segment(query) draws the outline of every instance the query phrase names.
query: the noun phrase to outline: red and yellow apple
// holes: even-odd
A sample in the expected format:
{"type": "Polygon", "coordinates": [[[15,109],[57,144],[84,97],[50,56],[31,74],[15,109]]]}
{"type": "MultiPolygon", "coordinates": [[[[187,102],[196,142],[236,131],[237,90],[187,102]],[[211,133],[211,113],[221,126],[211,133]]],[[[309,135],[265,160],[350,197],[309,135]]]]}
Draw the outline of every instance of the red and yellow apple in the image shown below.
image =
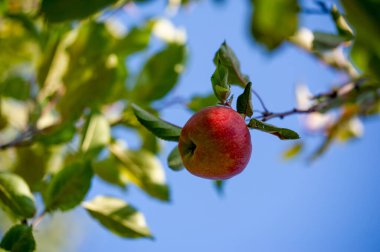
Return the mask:
{"type": "Polygon", "coordinates": [[[244,170],[250,160],[252,145],[249,131],[243,117],[229,106],[215,106],[208,107],[194,114],[186,123],[181,132],[178,145],[182,160],[185,167],[191,174],[204,178],[222,180],[230,178],[236,175],[244,170]]]}

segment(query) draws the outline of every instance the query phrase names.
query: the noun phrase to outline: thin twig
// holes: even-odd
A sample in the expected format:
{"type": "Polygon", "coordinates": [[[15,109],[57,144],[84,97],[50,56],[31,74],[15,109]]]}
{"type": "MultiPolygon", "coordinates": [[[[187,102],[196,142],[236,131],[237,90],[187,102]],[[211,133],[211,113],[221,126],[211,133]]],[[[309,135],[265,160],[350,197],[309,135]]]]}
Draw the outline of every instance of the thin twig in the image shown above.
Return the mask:
{"type": "Polygon", "coordinates": [[[33,220],[32,225],[31,223],[32,228],[36,228],[37,224],[38,226],[40,222],[41,222],[48,212],[45,210],[43,211],[42,211],[40,215],[33,220]]]}
{"type": "Polygon", "coordinates": [[[270,112],[257,117],[255,118],[257,119],[261,119],[262,121],[266,121],[274,118],[278,118],[282,119],[287,116],[297,114],[306,114],[310,113],[317,112],[317,110],[316,106],[314,106],[306,110],[299,109],[295,108],[291,110],[283,112],[276,113],[270,112]]]}
{"type": "Polygon", "coordinates": [[[260,103],[262,107],[263,108],[265,113],[268,113],[269,111],[266,106],[259,94],[253,89],[251,89],[252,93],[256,96],[260,103]]]}

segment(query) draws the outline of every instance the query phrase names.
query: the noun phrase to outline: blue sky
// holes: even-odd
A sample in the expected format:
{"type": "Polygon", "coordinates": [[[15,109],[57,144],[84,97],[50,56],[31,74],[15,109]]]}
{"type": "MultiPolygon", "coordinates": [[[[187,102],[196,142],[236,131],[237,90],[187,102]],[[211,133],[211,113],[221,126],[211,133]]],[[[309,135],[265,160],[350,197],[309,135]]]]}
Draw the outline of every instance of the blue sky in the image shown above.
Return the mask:
{"type": "MultiPolygon", "coordinates": [[[[365,134],[361,139],[345,144],[334,145],[324,156],[312,164],[307,164],[304,157],[287,163],[281,159],[281,152],[289,146],[290,142],[283,142],[272,136],[255,131],[251,132],[253,148],[251,161],[245,171],[227,182],[224,197],[218,196],[209,181],[192,176],[187,171],[175,172],[165,167],[172,192],[172,203],[166,204],[150,198],[136,188],[131,188],[126,194],[114,190],[97,180],[89,197],[99,194],[107,194],[122,197],[143,212],[156,239],[126,240],[110,233],[95,222],[82,210],[77,210],[74,218],[81,222],[82,238],[76,251],[140,251],[190,251],[293,251],[380,251],[380,200],[379,165],[380,120],[375,118],[365,122],[365,134]]],[[[255,90],[260,93],[269,108],[274,111],[282,111],[295,107],[294,86],[300,82],[307,83],[314,92],[323,92],[333,83],[338,83],[343,79],[342,75],[329,69],[302,51],[289,45],[284,46],[273,55],[268,54],[251,40],[248,27],[249,17],[248,1],[228,1],[220,6],[208,1],[203,1],[198,6],[181,12],[172,19],[174,23],[187,28],[190,56],[188,66],[172,96],[188,97],[194,94],[204,94],[211,91],[210,77],[214,69],[212,58],[221,43],[226,40],[235,51],[241,62],[243,72],[249,74],[255,90]]],[[[300,125],[298,118],[294,116],[281,121],[273,119],[272,123],[297,130],[306,141],[310,152],[322,139],[306,136],[300,125]]],[[[163,111],[163,118],[182,126],[191,115],[182,106],[173,106],[163,111]]],[[[321,30],[332,30],[332,25],[328,17],[318,16],[302,16],[302,25],[321,30]]],[[[173,147],[173,143],[164,143],[164,152],[161,158],[165,165],[166,155],[173,147]]],[[[162,3],[147,5],[146,13],[152,13],[161,8],[162,3]]]]}

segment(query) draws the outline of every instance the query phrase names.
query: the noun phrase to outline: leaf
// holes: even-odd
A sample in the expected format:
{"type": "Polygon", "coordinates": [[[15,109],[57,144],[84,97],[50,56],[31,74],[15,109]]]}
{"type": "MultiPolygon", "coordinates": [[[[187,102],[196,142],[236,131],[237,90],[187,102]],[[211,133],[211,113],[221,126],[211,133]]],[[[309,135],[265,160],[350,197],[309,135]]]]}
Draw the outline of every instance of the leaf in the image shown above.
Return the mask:
{"type": "Polygon", "coordinates": [[[8,251],[17,252],[31,252],[35,250],[36,249],[36,245],[32,232],[32,227],[23,224],[19,224],[12,227],[7,232],[4,236],[0,244],[0,247],[8,251]]]}
{"type": "Polygon", "coordinates": [[[183,165],[181,156],[177,145],[170,153],[167,158],[168,165],[172,170],[177,171],[181,170],[185,167],[183,165]]]}
{"type": "Polygon", "coordinates": [[[84,127],[82,139],[81,144],[81,150],[85,153],[94,153],[96,154],[104,147],[109,143],[111,136],[111,131],[110,126],[105,116],[99,113],[94,113],[89,116],[85,127],[84,127]]]}
{"type": "Polygon", "coordinates": [[[57,104],[57,108],[65,121],[70,120],[76,120],[81,114],[85,108],[89,108],[96,110],[105,103],[112,103],[115,90],[119,88],[125,77],[125,73],[120,69],[125,69],[123,60],[119,59],[117,55],[112,52],[113,38],[102,23],[89,22],[80,26],[75,40],[66,50],[69,57],[69,63],[66,71],[62,79],[65,92],[57,104]]]}
{"type": "Polygon", "coordinates": [[[117,0],[93,0],[90,4],[86,1],[66,0],[43,0],[41,6],[41,11],[49,22],[60,22],[85,18],[95,13],[108,6],[117,2],[117,0]]]}
{"type": "Polygon", "coordinates": [[[377,12],[380,8],[380,3],[379,1],[343,0],[342,3],[345,9],[347,18],[355,29],[356,35],[351,56],[358,67],[368,75],[371,75],[380,80],[380,72],[378,69],[380,62],[380,17],[377,12]]]}
{"type": "Polygon", "coordinates": [[[219,64],[227,68],[228,76],[228,84],[234,84],[239,85],[243,87],[249,82],[249,80],[248,76],[243,74],[240,69],[240,63],[237,57],[234,52],[228,45],[225,40],[216,53],[213,60],[214,64],[218,67],[219,64]]]}
{"type": "Polygon", "coordinates": [[[159,138],[169,141],[178,141],[179,137],[181,133],[181,128],[175,125],[165,121],[153,115],[135,104],[132,104],[132,106],[134,113],[138,120],[142,125],[156,136],[159,138]]]}
{"type": "Polygon", "coordinates": [[[217,104],[218,100],[217,99],[213,93],[209,94],[204,96],[198,95],[193,96],[187,104],[187,108],[193,111],[193,112],[197,112],[202,109],[209,106],[213,106],[217,104]]]}
{"type": "Polygon", "coordinates": [[[39,142],[46,146],[57,145],[63,144],[71,141],[75,135],[76,131],[75,127],[74,122],[70,121],[66,122],[62,123],[64,124],[53,125],[43,129],[34,139],[37,142],[39,142]]]}
{"type": "Polygon", "coordinates": [[[46,200],[45,204],[48,211],[52,211],[58,209],[65,211],[69,210],[80,204],[86,195],[90,187],[93,174],[91,166],[89,162],[85,161],[75,161],[68,164],[53,177],[49,184],[47,189],[46,200]]]}
{"type": "Polygon", "coordinates": [[[334,34],[325,33],[321,32],[313,32],[314,37],[312,46],[314,51],[321,51],[330,50],[334,49],[343,43],[348,41],[346,37],[334,34]]]}
{"type": "Polygon", "coordinates": [[[252,84],[250,81],[246,86],[243,93],[237,97],[237,112],[244,115],[245,116],[251,117],[253,114],[252,95],[251,90],[252,84]]]}
{"type": "Polygon", "coordinates": [[[95,174],[105,181],[111,184],[116,185],[123,189],[125,189],[128,180],[127,179],[123,174],[122,169],[120,165],[116,159],[112,156],[108,157],[108,158],[95,162],[92,164],[92,168],[95,174]]]}
{"type": "Polygon", "coordinates": [[[1,96],[6,97],[10,97],[19,100],[24,101],[28,99],[30,94],[31,88],[31,84],[27,82],[24,78],[18,75],[10,75],[4,80],[0,81],[0,92],[1,96]]]}
{"type": "Polygon", "coordinates": [[[151,57],[145,64],[139,74],[131,94],[130,100],[141,102],[146,102],[161,99],[175,86],[184,68],[186,59],[186,46],[179,44],[169,44],[168,46],[151,57]]]}
{"type": "Polygon", "coordinates": [[[228,98],[230,94],[230,86],[228,83],[228,72],[227,68],[220,64],[217,64],[217,65],[216,69],[211,78],[212,86],[215,95],[220,102],[224,104],[225,102],[228,98]]]}
{"type": "Polygon", "coordinates": [[[99,196],[91,201],[83,203],[83,206],[91,216],[95,219],[106,228],[112,232],[122,237],[129,238],[143,238],[141,237],[153,238],[146,224],[145,217],[132,206],[119,199],[115,198],[102,196],[99,196]]]}
{"type": "Polygon", "coordinates": [[[303,148],[304,144],[301,142],[297,142],[284,151],[282,155],[283,159],[288,160],[293,158],[299,154],[303,148]]]}
{"type": "Polygon", "coordinates": [[[333,19],[339,35],[340,35],[347,38],[348,40],[353,38],[354,36],[352,28],[351,28],[346,19],[339,11],[335,4],[334,4],[331,9],[330,14],[332,18],[333,19]]]}
{"type": "Polygon", "coordinates": [[[299,135],[295,132],[289,129],[276,127],[276,126],[263,122],[254,118],[252,118],[247,126],[253,129],[255,129],[268,133],[272,134],[276,136],[282,140],[297,139],[299,139],[299,135]]]}
{"type": "Polygon", "coordinates": [[[35,215],[36,211],[35,203],[33,195],[29,188],[27,184],[22,178],[17,175],[11,173],[1,172],[0,175],[0,203],[8,208],[12,213],[18,217],[23,218],[31,218],[35,215]]]}
{"type": "Polygon", "coordinates": [[[16,161],[13,167],[13,172],[23,178],[30,188],[34,191],[38,188],[38,182],[40,184],[48,169],[48,163],[52,154],[52,150],[38,144],[34,144],[34,145],[26,147],[16,148],[16,161]]]}
{"type": "Polygon", "coordinates": [[[270,51],[275,49],[281,45],[285,40],[296,32],[298,24],[298,13],[300,8],[298,5],[297,0],[252,0],[254,7],[251,22],[251,32],[256,41],[264,45],[270,51]]]}
{"type": "Polygon", "coordinates": [[[144,191],[151,196],[163,201],[169,201],[169,189],[165,181],[165,174],[162,166],[159,160],[152,153],[142,150],[136,151],[126,150],[116,145],[111,145],[110,148],[111,153],[113,154],[123,167],[122,172],[126,178],[144,191]]]}
{"type": "Polygon", "coordinates": [[[140,27],[136,27],[132,28],[130,32],[124,37],[123,38],[116,41],[114,46],[114,50],[115,52],[125,56],[144,50],[149,45],[152,29],[151,25],[149,23],[140,27]]]}
{"type": "Polygon", "coordinates": [[[219,195],[222,196],[224,194],[224,190],[226,181],[222,180],[214,180],[213,182],[216,190],[219,195]]]}

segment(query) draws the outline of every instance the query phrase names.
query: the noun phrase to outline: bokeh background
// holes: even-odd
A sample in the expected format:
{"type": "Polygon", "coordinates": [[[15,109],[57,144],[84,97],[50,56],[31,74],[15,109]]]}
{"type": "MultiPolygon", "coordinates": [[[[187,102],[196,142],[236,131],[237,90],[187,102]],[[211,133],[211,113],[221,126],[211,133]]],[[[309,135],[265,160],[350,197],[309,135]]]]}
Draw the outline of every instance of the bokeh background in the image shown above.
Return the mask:
{"type": "MultiPolygon", "coordinates": [[[[226,182],[223,195],[219,195],[210,181],[191,176],[187,171],[175,172],[165,167],[171,191],[171,201],[168,205],[152,199],[138,189],[130,187],[127,193],[116,191],[97,179],[87,198],[92,198],[99,193],[121,197],[134,204],[144,213],[155,239],[126,240],[110,233],[95,222],[81,209],[64,215],[67,220],[66,226],[71,243],[64,251],[192,251],[380,251],[380,201],[379,165],[380,121],[378,117],[365,121],[365,131],[362,138],[343,144],[334,144],[325,155],[311,163],[307,161],[307,153],[315,149],[322,139],[305,131],[298,115],[281,120],[275,119],[271,123],[297,130],[307,143],[305,153],[294,160],[284,161],[280,155],[291,143],[257,131],[251,131],[253,146],[251,161],[244,172],[226,182]]],[[[250,10],[248,1],[224,1],[222,5],[209,1],[202,1],[193,8],[183,9],[174,16],[166,16],[176,25],[186,29],[190,54],[188,65],[176,89],[162,104],[178,97],[187,98],[195,94],[208,94],[211,90],[210,76],[215,69],[212,60],[215,52],[224,40],[233,48],[241,62],[243,72],[249,75],[253,83],[253,87],[262,97],[269,108],[274,111],[284,111],[296,106],[294,91],[297,83],[306,83],[314,93],[326,91],[332,84],[341,83],[344,79],[340,74],[317,61],[308,54],[290,45],[284,45],[271,56],[261,47],[253,42],[249,34],[249,22],[250,10]]],[[[120,15],[120,19],[128,25],[165,12],[165,5],[158,1],[135,9],[132,16],[120,15]]],[[[334,27],[327,15],[301,15],[301,25],[318,30],[329,31],[334,27]]],[[[180,104],[175,104],[163,109],[163,118],[182,126],[191,114],[180,104]]],[[[166,165],[166,156],[175,144],[163,142],[164,151],[160,157],[166,165]]],[[[133,134],[115,132],[124,136],[129,145],[134,146],[133,134]]],[[[234,88],[235,98],[242,90],[234,88]]],[[[309,5],[312,1],[303,1],[303,5],[309,5]]],[[[259,109],[259,103],[255,100],[254,106],[259,109]]]]}

